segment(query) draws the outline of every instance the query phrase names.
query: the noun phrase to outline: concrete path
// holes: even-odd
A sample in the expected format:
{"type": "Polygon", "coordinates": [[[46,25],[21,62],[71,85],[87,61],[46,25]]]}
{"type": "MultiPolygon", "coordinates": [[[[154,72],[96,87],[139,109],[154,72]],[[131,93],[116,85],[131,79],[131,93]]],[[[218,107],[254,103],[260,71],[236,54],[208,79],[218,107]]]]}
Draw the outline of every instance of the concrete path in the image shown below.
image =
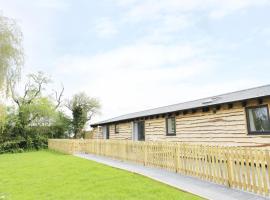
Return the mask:
{"type": "Polygon", "coordinates": [[[142,165],[125,161],[125,162],[106,157],[82,153],[78,153],[74,155],[76,156],[94,161],[117,168],[129,171],[135,173],[143,175],[150,178],[166,184],[197,195],[203,197],[207,199],[216,200],[263,200],[270,199],[246,192],[234,189],[231,189],[227,187],[209,182],[200,180],[196,178],[191,177],[182,175],[162,169],[155,168],[143,166],[142,165]]]}

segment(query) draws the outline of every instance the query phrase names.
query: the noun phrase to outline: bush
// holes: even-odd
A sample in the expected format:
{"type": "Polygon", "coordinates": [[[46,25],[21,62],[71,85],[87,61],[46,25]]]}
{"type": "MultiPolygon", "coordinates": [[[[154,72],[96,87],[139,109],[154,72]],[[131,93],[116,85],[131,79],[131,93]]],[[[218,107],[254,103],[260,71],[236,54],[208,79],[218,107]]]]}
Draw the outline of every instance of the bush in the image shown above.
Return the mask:
{"type": "Polygon", "coordinates": [[[18,153],[23,152],[29,150],[38,150],[47,148],[48,145],[47,138],[42,137],[38,137],[33,139],[31,138],[30,138],[27,140],[21,140],[7,141],[0,144],[0,154],[7,153],[18,153]]]}
{"type": "Polygon", "coordinates": [[[1,144],[0,145],[0,154],[7,153],[11,153],[22,152],[24,151],[24,147],[23,149],[22,146],[21,141],[7,141],[1,144]]]}
{"type": "Polygon", "coordinates": [[[32,140],[32,149],[37,149],[35,150],[44,149],[48,147],[48,139],[44,137],[40,136],[38,136],[33,139],[32,140]]]}

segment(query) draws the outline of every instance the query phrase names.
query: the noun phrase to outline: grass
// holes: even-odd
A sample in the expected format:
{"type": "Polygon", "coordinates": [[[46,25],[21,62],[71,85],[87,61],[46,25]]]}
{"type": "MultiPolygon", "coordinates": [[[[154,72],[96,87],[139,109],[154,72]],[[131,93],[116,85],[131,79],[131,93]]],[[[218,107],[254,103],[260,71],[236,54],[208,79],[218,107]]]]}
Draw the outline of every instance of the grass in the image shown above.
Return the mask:
{"type": "Polygon", "coordinates": [[[120,170],[80,158],[49,151],[40,151],[38,152],[32,152],[17,154],[8,154],[0,155],[0,200],[51,200],[66,200],[70,199],[75,200],[145,200],[151,199],[168,200],[197,200],[202,198],[176,189],[139,175],[120,170]]]}

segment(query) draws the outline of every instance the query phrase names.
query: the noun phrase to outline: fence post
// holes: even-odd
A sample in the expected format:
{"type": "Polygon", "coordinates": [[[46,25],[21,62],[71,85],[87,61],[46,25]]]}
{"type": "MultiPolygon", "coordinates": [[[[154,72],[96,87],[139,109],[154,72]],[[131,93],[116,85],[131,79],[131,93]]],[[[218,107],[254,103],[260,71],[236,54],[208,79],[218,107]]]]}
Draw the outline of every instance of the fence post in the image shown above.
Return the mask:
{"type": "Polygon", "coordinates": [[[229,148],[226,148],[226,154],[225,152],[227,164],[228,181],[228,187],[232,187],[232,169],[231,162],[229,154],[229,148]]]}
{"type": "Polygon", "coordinates": [[[188,172],[187,165],[187,155],[186,144],[183,144],[183,163],[184,169],[184,173],[186,176],[188,172]]]}
{"type": "MultiPolygon", "coordinates": [[[[268,179],[270,182],[270,159],[269,150],[265,150],[265,156],[267,168],[268,179]]],[[[270,191],[268,189],[268,195],[270,195],[270,191]]]]}
{"type": "Polygon", "coordinates": [[[73,139],[72,142],[70,154],[73,154],[74,152],[75,147],[75,143],[73,139]]]}
{"type": "Polygon", "coordinates": [[[128,149],[127,151],[128,145],[128,141],[126,140],[124,144],[125,145],[124,152],[125,150],[124,155],[124,160],[128,160],[128,155],[127,157],[128,149]]]}
{"type": "Polygon", "coordinates": [[[144,151],[144,164],[146,167],[147,163],[147,147],[148,147],[147,143],[144,143],[144,149],[143,147],[144,151]]]}
{"type": "Polygon", "coordinates": [[[179,147],[178,149],[179,146],[177,142],[174,146],[175,148],[175,172],[177,173],[178,172],[179,164],[179,147]]]}

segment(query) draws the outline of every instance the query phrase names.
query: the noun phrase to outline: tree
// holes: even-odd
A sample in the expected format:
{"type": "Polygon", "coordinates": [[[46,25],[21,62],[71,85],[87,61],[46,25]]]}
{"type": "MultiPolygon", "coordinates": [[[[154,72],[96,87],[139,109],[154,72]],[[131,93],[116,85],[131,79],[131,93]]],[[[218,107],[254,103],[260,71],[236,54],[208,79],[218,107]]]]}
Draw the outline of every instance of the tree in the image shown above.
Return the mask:
{"type": "Polygon", "coordinates": [[[6,109],[5,105],[0,104],[0,136],[2,134],[4,127],[4,126],[6,119],[6,113],[7,115],[6,110],[6,109]]]}
{"type": "Polygon", "coordinates": [[[92,98],[86,95],[85,93],[81,92],[82,93],[75,94],[69,102],[68,100],[67,107],[70,109],[72,113],[72,122],[74,134],[74,138],[79,138],[82,134],[83,129],[85,125],[92,117],[94,115],[98,112],[100,108],[100,104],[98,100],[96,98],[92,98]]]}
{"type": "MultiPolygon", "coordinates": [[[[11,77],[15,79],[12,81],[18,80],[20,73],[20,69],[24,62],[24,55],[22,45],[22,33],[20,29],[14,20],[8,18],[0,15],[0,90],[3,89],[3,86],[9,86],[6,84],[9,77],[9,76],[8,76],[10,72],[13,75],[11,77]]],[[[5,90],[8,91],[8,88],[5,90]]]]}
{"type": "Polygon", "coordinates": [[[54,122],[51,127],[50,133],[50,137],[53,138],[69,138],[72,132],[72,120],[64,113],[59,111],[56,116],[54,122]]]}
{"type": "Polygon", "coordinates": [[[64,89],[63,87],[60,93],[55,92],[55,97],[54,101],[50,96],[44,96],[43,93],[47,84],[51,82],[51,80],[41,72],[36,73],[38,74],[32,74],[28,75],[28,80],[25,85],[24,90],[22,94],[18,94],[15,90],[15,84],[14,79],[9,79],[8,82],[11,93],[11,97],[17,106],[17,113],[14,121],[16,122],[15,132],[26,140],[28,139],[29,127],[48,127],[52,124],[57,112],[56,113],[56,109],[60,106],[62,97],[63,95],[64,89]]]}

